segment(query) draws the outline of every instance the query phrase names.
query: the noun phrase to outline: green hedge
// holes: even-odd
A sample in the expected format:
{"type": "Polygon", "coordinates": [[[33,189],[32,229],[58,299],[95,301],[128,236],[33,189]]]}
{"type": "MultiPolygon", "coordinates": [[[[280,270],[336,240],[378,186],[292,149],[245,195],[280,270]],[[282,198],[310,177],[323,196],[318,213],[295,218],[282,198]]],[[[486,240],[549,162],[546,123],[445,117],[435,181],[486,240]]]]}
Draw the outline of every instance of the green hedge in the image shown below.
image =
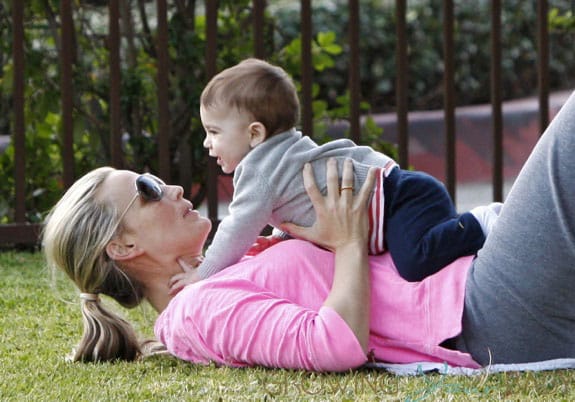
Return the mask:
{"type": "MultiPolygon", "coordinates": [[[[443,41],[442,0],[407,1],[407,37],[409,42],[408,59],[409,109],[430,109],[441,108],[443,104],[443,41]]],[[[374,110],[388,111],[395,109],[395,83],[397,73],[395,63],[395,36],[396,22],[394,1],[366,0],[360,2],[360,30],[362,95],[374,110]]],[[[454,6],[455,84],[457,105],[488,103],[490,98],[490,62],[491,58],[490,39],[491,27],[490,0],[458,0],[454,6]]],[[[506,0],[502,2],[502,90],[504,99],[513,99],[535,94],[537,87],[537,40],[536,36],[537,2],[522,0],[506,0]]],[[[550,85],[552,89],[565,89],[575,87],[575,63],[573,19],[562,20],[555,18],[550,21],[563,30],[554,30],[550,36],[550,85]]],[[[313,9],[312,18],[315,31],[334,31],[342,44],[347,40],[347,1],[322,2],[313,9]]],[[[335,67],[315,78],[322,88],[322,95],[327,99],[332,98],[346,86],[347,59],[344,55],[337,60],[335,67]]],[[[293,22],[298,20],[299,9],[283,7],[274,12],[277,22],[278,46],[298,35],[300,27],[293,22]]],[[[552,17],[572,13],[573,2],[569,0],[551,0],[549,4],[552,17]]]]}
{"type": "MultiPolygon", "coordinates": [[[[28,221],[37,222],[62,194],[61,121],[59,75],[58,0],[30,0],[25,2],[26,58],[26,207],[28,221]]],[[[194,1],[169,2],[170,89],[172,177],[164,179],[188,187],[197,182],[200,190],[192,201],[199,205],[205,193],[207,155],[202,146],[203,133],[198,111],[198,97],[205,83],[205,17],[194,1]],[[190,156],[186,165],[182,164],[184,154],[190,156]]],[[[78,176],[109,161],[109,90],[108,51],[106,46],[107,16],[106,1],[74,2],[75,45],[74,88],[74,138],[75,172],[78,176]]],[[[153,6],[143,13],[134,7],[131,20],[135,35],[123,40],[121,117],[127,169],[157,171],[156,60],[153,6]]],[[[313,1],[314,126],[316,138],[323,138],[330,120],[349,116],[347,85],[347,0],[313,1]]],[[[361,83],[364,112],[394,110],[395,60],[395,21],[393,1],[389,0],[360,0],[361,22],[361,83]]],[[[409,108],[414,109],[440,108],[442,104],[442,0],[408,1],[409,71],[409,108]]],[[[456,86],[458,104],[487,102],[489,98],[489,0],[460,0],[455,4],[456,86]]],[[[503,90],[505,99],[533,94],[536,87],[535,1],[507,0],[503,2],[503,90]]],[[[300,68],[299,10],[291,2],[269,2],[265,25],[265,47],[271,61],[283,65],[298,81],[300,68]]],[[[217,68],[223,69],[253,54],[251,0],[219,0],[217,68]]],[[[573,87],[575,54],[572,49],[573,36],[571,22],[557,17],[569,10],[570,0],[551,1],[558,25],[570,30],[551,35],[551,84],[553,89],[573,87]]],[[[2,5],[0,12],[0,134],[10,133],[12,115],[12,33],[10,5],[2,5]]],[[[14,149],[10,146],[0,157],[0,223],[12,222],[14,210],[14,149]]],[[[394,148],[380,142],[381,130],[369,120],[362,129],[362,141],[394,153],[394,148]]]]}

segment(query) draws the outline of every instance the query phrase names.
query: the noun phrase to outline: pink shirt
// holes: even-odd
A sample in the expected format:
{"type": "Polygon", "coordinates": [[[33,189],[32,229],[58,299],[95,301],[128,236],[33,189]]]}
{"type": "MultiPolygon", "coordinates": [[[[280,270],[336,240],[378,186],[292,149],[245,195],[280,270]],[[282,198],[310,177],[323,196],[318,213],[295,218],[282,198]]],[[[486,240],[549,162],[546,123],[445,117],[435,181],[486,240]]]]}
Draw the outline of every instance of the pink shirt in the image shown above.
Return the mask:
{"type": "MultiPolygon", "coordinates": [[[[331,287],[334,267],[333,254],[301,240],[287,240],[272,247],[253,258],[247,258],[209,278],[187,287],[177,294],[158,318],[155,325],[155,334],[174,356],[193,362],[206,364],[210,362],[231,366],[260,366],[303,369],[318,371],[343,371],[360,366],[368,361],[355,336],[345,322],[332,308],[321,307],[331,287]]],[[[478,368],[478,364],[467,354],[437,346],[443,341],[460,333],[466,275],[473,257],[463,257],[436,274],[418,283],[407,282],[399,277],[388,253],[378,256],[370,256],[372,295],[369,355],[379,361],[402,363],[423,361],[444,362],[453,365],[478,368]]]]}

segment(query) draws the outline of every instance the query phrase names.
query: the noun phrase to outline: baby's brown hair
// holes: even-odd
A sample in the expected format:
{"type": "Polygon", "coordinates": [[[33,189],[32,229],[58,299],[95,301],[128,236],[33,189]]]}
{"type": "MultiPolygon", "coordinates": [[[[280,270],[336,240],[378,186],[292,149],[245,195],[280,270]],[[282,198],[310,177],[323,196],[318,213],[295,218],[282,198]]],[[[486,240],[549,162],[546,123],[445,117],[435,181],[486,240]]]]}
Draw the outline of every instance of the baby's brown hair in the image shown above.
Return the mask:
{"type": "Polygon", "coordinates": [[[286,71],[265,61],[253,58],[249,58],[232,67],[226,69],[214,76],[203,90],[200,100],[202,107],[207,108],[224,106],[234,107],[240,112],[246,112],[251,114],[255,121],[259,121],[265,126],[268,137],[288,130],[296,126],[299,120],[300,106],[296,88],[291,78],[286,71]]]}

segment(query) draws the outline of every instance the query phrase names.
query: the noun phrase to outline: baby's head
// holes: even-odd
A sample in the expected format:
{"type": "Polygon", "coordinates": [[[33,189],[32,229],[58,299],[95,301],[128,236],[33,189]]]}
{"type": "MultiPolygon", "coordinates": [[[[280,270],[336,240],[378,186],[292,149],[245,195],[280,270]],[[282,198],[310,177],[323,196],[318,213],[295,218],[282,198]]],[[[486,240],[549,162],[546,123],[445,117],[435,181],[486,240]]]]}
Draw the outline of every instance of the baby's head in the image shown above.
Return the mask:
{"type": "Polygon", "coordinates": [[[240,115],[249,114],[251,120],[260,122],[266,128],[266,138],[288,130],[296,126],[299,120],[300,107],[297,92],[290,76],[281,68],[270,64],[262,60],[251,58],[245,60],[234,66],[224,70],[213,77],[202,92],[200,102],[202,108],[208,110],[214,108],[234,108],[240,115]]]}

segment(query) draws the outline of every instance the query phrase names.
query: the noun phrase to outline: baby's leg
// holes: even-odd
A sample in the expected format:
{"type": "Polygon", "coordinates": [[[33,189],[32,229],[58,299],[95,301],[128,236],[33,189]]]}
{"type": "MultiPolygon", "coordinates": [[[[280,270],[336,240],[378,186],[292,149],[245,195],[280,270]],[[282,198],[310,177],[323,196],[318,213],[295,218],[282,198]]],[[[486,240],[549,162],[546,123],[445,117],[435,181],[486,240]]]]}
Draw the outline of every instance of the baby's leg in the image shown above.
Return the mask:
{"type": "Polygon", "coordinates": [[[471,213],[458,215],[452,201],[443,184],[431,176],[421,172],[395,170],[386,180],[384,186],[384,194],[386,198],[386,223],[385,236],[388,248],[400,275],[410,281],[418,281],[438,271],[461,256],[475,254],[483,245],[485,237],[479,223],[471,213]]]}
{"type": "Polygon", "coordinates": [[[558,358],[575,357],[575,108],[575,97],[572,95],[541,138],[510,191],[497,222],[479,253],[470,272],[467,284],[462,336],[457,341],[458,349],[469,351],[479,363],[517,363],[558,358]]]}

